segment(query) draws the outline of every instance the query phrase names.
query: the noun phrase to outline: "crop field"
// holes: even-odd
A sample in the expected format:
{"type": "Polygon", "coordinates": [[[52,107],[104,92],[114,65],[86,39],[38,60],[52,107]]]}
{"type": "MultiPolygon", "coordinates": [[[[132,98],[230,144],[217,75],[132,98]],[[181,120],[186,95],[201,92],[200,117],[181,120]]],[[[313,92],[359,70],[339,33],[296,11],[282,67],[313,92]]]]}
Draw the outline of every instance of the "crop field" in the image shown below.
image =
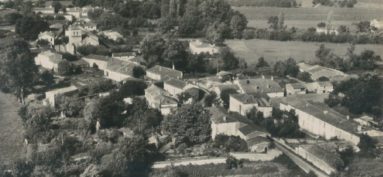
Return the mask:
{"type": "Polygon", "coordinates": [[[11,96],[0,92],[0,165],[9,165],[10,160],[14,160],[23,156],[24,152],[23,135],[23,131],[24,129],[22,125],[21,118],[19,118],[17,111],[19,106],[16,100],[11,96]]]}
{"type": "MultiPolygon", "coordinates": [[[[304,28],[315,27],[317,23],[322,22],[320,21],[327,22],[327,17],[330,11],[333,11],[332,19],[333,25],[350,25],[353,23],[366,20],[369,21],[373,19],[383,19],[383,8],[365,8],[361,7],[351,8],[341,8],[321,7],[315,8],[311,7],[289,8],[263,7],[233,7],[234,9],[239,11],[247,17],[249,22],[249,26],[254,27],[260,28],[267,27],[267,19],[271,16],[278,16],[282,11],[285,16],[285,22],[288,27],[294,26],[298,28],[304,28]]],[[[383,4],[383,1],[379,3],[383,4]]],[[[373,5],[371,3],[369,5],[373,5]]]]}
{"type": "MultiPolygon", "coordinates": [[[[266,40],[255,39],[251,40],[227,40],[226,43],[238,57],[243,58],[249,64],[253,64],[257,62],[259,57],[264,57],[271,65],[277,61],[285,60],[290,57],[294,58],[297,62],[302,61],[311,62],[317,59],[315,57],[315,52],[319,47],[321,43],[312,42],[292,41],[283,42],[281,41],[274,41],[266,40]]],[[[366,49],[372,50],[379,55],[383,57],[383,45],[378,45],[366,44],[364,45],[356,45],[356,53],[360,53],[362,51],[366,49]]],[[[346,54],[347,48],[350,46],[346,44],[324,43],[327,48],[331,48],[336,55],[343,56],[346,54]]]]}

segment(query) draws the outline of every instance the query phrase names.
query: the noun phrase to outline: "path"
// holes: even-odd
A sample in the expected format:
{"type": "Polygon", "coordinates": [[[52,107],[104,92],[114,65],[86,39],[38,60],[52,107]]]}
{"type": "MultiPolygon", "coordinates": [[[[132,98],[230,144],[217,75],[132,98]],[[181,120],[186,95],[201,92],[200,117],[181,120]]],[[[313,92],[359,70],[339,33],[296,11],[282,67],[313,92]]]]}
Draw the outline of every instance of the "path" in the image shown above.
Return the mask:
{"type": "Polygon", "coordinates": [[[20,118],[17,112],[20,105],[13,96],[0,92],[0,165],[3,164],[8,165],[11,161],[21,157],[25,154],[25,151],[23,141],[23,133],[24,129],[20,118]]]}

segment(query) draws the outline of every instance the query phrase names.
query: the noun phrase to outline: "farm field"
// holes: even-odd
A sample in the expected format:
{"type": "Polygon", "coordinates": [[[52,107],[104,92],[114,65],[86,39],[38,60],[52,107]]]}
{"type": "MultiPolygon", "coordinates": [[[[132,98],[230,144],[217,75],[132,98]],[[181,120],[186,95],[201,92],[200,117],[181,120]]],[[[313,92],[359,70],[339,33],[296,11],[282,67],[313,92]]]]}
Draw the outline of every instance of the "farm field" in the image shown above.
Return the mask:
{"type": "MultiPolygon", "coordinates": [[[[285,60],[291,57],[295,59],[298,62],[302,61],[309,62],[316,60],[315,56],[315,52],[319,47],[321,43],[312,42],[292,41],[283,42],[281,41],[262,40],[258,39],[253,39],[251,40],[227,40],[226,44],[232,49],[236,56],[244,59],[249,64],[253,64],[257,62],[259,57],[264,57],[270,64],[274,64],[277,61],[285,60]]],[[[327,48],[331,48],[336,55],[342,56],[345,54],[349,45],[347,44],[323,43],[327,48]]],[[[378,45],[366,44],[364,45],[356,45],[356,53],[359,53],[364,50],[367,49],[375,51],[378,55],[383,56],[383,45],[378,45]]]]}
{"type": "Polygon", "coordinates": [[[9,160],[14,160],[23,156],[24,152],[23,136],[23,132],[24,128],[23,128],[21,120],[17,113],[19,105],[16,100],[10,95],[5,94],[0,91],[0,165],[8,165],[9,160]]]}
{"type": "Polygon", "coordinates": [[[333,11],[332,20],[334,25],[351,25],[352,23],[361,21],[365,20],[369,21],[373,19],[383,19],[383,8],[364,8],[360,7],[352,8],[340,8],[322,7],[314,8],[310,7],[290,8],[263,7],[233,7],[234,9],[239,11],[244,14],[247,18],[249,22],[249,27],[258,27],[258,28],[267,26],[267,19],[271,16],[278,16],[282,11],[285,15],[285,23],[290,27],[295,26],[299,28],[307,28],[316,26],[316,24],[322,21],[326,22],[329,11],[333,11]]]}

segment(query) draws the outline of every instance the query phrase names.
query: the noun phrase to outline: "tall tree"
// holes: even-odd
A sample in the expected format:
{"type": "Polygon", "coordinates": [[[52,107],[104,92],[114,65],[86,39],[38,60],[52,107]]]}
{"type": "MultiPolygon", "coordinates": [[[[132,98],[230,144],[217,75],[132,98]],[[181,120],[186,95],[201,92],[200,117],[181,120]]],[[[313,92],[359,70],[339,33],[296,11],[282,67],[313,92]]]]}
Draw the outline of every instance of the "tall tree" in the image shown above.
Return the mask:
{"type": "Polygon", "coordinates": [[[31,88],[38,75],[38,71],[30,52],[28,45],[25,41],[14,41],[13,45],[1,52],[0,57],[0,82],[3,88],[12,91],[18,97],[19,101],[23,103],[24,99],[27,89],[31,88]]]}

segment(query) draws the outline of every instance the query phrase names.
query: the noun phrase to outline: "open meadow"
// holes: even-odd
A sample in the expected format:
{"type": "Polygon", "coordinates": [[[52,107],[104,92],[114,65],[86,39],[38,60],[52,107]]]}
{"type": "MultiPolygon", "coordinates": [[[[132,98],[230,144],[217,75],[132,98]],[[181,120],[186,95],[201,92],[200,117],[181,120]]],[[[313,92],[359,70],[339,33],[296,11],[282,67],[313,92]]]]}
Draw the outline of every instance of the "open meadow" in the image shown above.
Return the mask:
{"type": "Polygon", "coordinates": [[[10,161],[20,158],[25,154],[23,134],[24,129],[22,125],[21,119],[17,113],[19,105],[15,98],[10,95],[0,92],[0,165],[8,165],[10,161]]]}
{"type": "MultiPolygon", "coordinates": [[[[351,25],[354,23],[361,21],[369,21],[373,19],[383,19],[383,8],[376,8],[380,6],[378,4],[376,7],[372,7],[366,8],[367,7],[344,8],[320,7],[316,8],[310,7],[288,8],[266,7],[233,7],[234,9],[239,11],[244,14],[247,18],[249,22],[248,26],[252,27],[261,28],[267,27],[267,19],[271,16],[278,16],[282,11],[285,16],[285,24],[289,27],[294,27],[306,29],[310,27],[314,27],[320,22],[327,22],[327,17],[330,11],[333,11],[332,19],[332,23],[337,26],[340,25],[351,25]]],[[[372,6],[372,3],[363,6],[372,6]]],[[[383,6],[383,1],[381,3],[383,6]]]]}
{"type": "MultiPolygon", "coordinates": [[[[254,39],[250,40],[227,40],[226,43],[233,51],[237,56],[244,59],[248,64],[252,64],[256,63],[259,57],[264,57],[271,65],[277,61],[285,60],[290,57],[294,58],[297,61],[302,61],[311,62],[316,60],[315,56],[315,52],[319,47],[321,43],[313,42],[291,41],[284,42],[280,41],[273,41],[267,40],[254,39]]],[[[335,54],[340,56],[344,56],[349,46],[348,44],[324,43],[327,48],[331,48],[335,54]]],[[[364,45],[356,45],[356,53],[359,53],[364,50],[367,49],[375,51],[377,54],[383,57],[383,45],[376,45],[366,44],[364,45]]]]}

